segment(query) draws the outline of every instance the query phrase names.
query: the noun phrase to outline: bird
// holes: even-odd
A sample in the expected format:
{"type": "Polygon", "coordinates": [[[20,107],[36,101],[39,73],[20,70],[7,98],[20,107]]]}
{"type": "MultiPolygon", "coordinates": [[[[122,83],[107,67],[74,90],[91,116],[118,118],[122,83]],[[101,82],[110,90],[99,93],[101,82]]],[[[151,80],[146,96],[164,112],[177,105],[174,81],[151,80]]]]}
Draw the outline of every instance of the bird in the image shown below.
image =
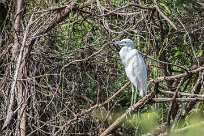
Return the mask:
{"type": "Polygon", "coordinates": [[[122,39],[124,40],[112,42],[114,43],[113,44],[122,46],[119,52],[119,55],[121,59],[124,66],[125,66],[125,70],[126,74],[132,85],[132,91],[131,106],[135,103],[137,95],[138,90],[139,90],[139,94],[142,98],[143,97],[148,94],[147,93],[148,86],[147,81],[147,73],[146,66],[145,62],[143,58],[136,48],[135,43],[130,39],[122,39]],[[135,86],[135,90],[134,88],[135,86]]]}

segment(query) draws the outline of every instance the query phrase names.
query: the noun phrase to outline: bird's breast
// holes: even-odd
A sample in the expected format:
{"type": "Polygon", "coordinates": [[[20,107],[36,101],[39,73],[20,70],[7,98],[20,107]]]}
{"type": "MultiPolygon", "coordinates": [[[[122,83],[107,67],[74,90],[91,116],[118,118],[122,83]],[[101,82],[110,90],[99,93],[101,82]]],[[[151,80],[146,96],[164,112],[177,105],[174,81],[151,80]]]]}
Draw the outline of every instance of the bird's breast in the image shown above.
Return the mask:
{"type": "Polygon", "coordinates": [[[128,64],[129,66],[130,61],[131,61],[135,58],[137,57],[138,53],[139,52],[135,49],[132,49],[124,47],[120,50],[119,55],[120,53],[120,57],[122,61],[126,68],[128,64]]]}

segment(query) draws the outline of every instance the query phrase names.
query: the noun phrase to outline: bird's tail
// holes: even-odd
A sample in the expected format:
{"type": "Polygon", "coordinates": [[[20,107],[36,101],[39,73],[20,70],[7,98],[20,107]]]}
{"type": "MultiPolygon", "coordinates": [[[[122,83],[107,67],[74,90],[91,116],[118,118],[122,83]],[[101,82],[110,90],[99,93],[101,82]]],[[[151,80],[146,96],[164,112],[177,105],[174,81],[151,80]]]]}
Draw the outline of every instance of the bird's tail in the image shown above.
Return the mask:
{"type": "Polygon", "coordinates": [[[142,88],[140,91],[140,96],[143,97],[147,95],[147,91],[143,90],[142,88]]]}
{"type": "Polygon", "coordinates": [[[140,92],[140,96],[143,97],[147,95],[149,84],[151,82],[148,82],[145,87],[145,84],[143,87],[139,88],[140,92]]]}

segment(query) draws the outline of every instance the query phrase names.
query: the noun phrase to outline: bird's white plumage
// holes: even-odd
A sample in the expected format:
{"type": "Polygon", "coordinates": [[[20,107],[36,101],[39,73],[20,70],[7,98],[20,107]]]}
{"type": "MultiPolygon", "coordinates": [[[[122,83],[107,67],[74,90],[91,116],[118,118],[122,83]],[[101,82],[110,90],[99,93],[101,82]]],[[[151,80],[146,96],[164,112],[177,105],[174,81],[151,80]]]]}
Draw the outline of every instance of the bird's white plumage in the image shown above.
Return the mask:
{"type": "Polygon", "coordinates": [[[128,39],[123,39],[125,40],[121,40],[118,44],[122,46],[122,47],[119,53],[123,64],[124,64],[127,77],[128,77],[131,82],[140,92],[140,96],[142,97],[146,95],[147,93],[147,75],[146,66],[143,58],[138,52],[136,48],[135,50],[135,45],[132,40],[128,39]]]}

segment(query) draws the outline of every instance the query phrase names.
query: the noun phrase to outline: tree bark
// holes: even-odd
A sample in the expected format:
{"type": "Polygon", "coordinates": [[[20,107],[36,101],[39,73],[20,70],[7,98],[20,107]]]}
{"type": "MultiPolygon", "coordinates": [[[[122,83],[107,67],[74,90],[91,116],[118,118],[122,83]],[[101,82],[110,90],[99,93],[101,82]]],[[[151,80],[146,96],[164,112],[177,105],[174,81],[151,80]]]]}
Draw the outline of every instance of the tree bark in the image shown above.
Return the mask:
{"type": "Polygon", "coordinates": [[[2,128],[3,129],[7,128],[8,126],[11,122],[16,111],[17,113],[17,120],[15,130],[15,135],[21,136],[25,136],[26,135],[26,131],[25,127],[26,123],[26,102],[25,88],[22,82],[18,81],[18,79],[22,79],[24,74],[25,66],[25,59],[22,59],[23,54],[25,50],[24,49],[25,45],[22,44],[26,42],[21,38],[22,36],[21,24],[23,7],[22,8],[23,2],[23,0],[18,0],[16,9],[15,14],[14,28],[14,42],[12,47],[11,48],[11,54],[12,52],[11,58],[12,62],[10,66],[11,71],[14,71],[10,74],[13,75],[13,80],[11,84],[10,91],[10,97],[9,104],[8,106],[6,119],[2,128]],[[17,109],[14,111],[15,104],[15,100],[17,100],[17,109]]]}

